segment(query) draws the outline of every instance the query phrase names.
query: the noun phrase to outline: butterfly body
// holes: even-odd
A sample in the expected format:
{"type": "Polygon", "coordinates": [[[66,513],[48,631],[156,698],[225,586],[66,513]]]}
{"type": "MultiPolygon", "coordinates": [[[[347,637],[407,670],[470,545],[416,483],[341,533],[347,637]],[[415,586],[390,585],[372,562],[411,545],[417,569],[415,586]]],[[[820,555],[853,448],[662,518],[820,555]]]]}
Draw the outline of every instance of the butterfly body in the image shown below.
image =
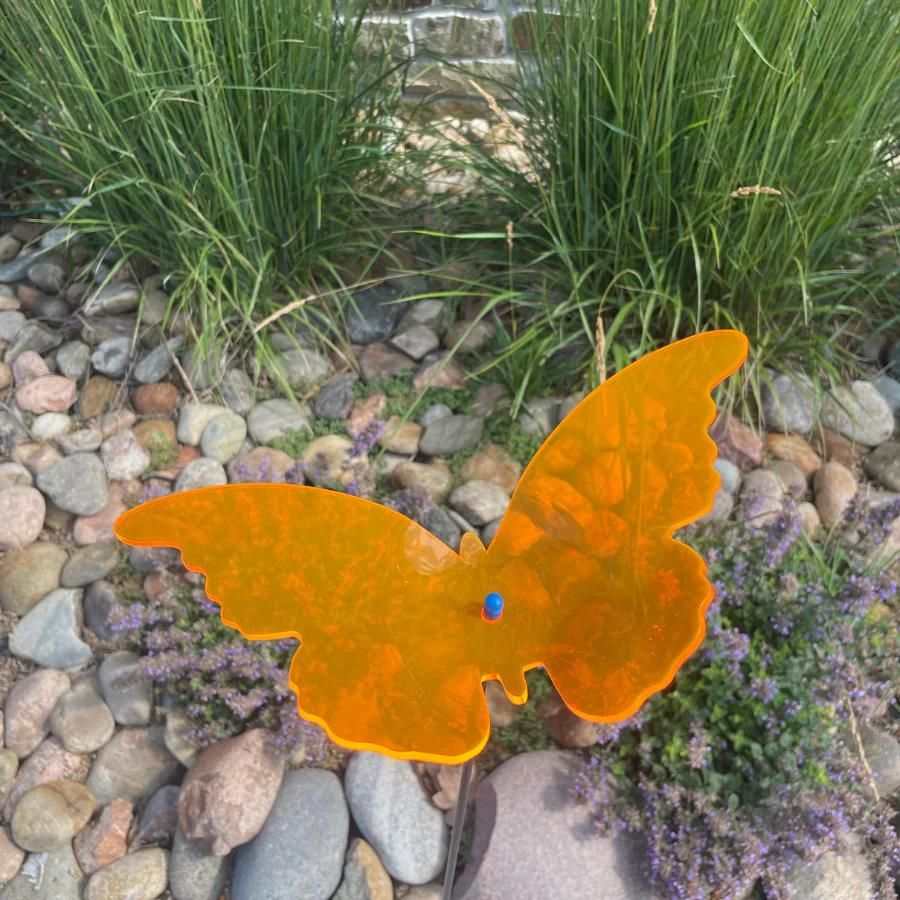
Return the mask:
{"type": "Polygon", "coordinates": [[[323,725],[337,742],[349,747],[380,750],[396,757],[460,763],[478,753],[488,739],[489,719],[481,682],[497,677],[514,703],[527,699],[526,670],[544,665],[563,699],[579,715],[597,721],[614,721],[634,713],[649,695],[665,686],[703,638],[705,609],[713,595],[700,556],[672,537],[674,530],[708,512],[720,480],[712,465],[717,450],[706,432],[716,413],[709,390],[741,365],[748,347],[742,334],[709,332],[673,344],[632,364],[586,397],[549,436],[523,474],[498,531],[487,550],[475,534],[464,534],[458,554],[416,523],[371,501],[313,487],[279,484],[249,484],[207,488],[159,498],[123,514],[115,525],[119,539],[140,546],[178,546],[187,567],[205,573],[207,594],[221,606],[222,621],[254,639],[298,637],[302,643],[291,664],[290,679],[302,715],[323,725]],[[493,619],[486,615],[486,597],[500,595],[503,613],[493,619]]]}

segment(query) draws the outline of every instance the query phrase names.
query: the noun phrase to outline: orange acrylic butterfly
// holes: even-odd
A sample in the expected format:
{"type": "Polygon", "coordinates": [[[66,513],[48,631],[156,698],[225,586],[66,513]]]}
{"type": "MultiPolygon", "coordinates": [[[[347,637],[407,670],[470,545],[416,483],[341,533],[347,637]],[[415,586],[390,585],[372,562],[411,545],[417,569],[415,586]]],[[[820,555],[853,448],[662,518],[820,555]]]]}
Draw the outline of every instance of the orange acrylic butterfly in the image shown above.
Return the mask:
{"type": "Polygon", "coordinates": [[[735,331],[713,331],[679,341],[633,363],[588,395],[545,441],[522,476],[488,550],[473,533],[464,534],[458,554],[414,521],[371,501],[319,488],[281,484],[245,484],[197,489],[152,500],[121,515],[115,534],[129,545],[178,547],[187,568],[205,574],[208,597],[220,604],[222,621],[252,640],[298,637],[303,643],[293,658],[289,678],[302,716],[323,726],[334,741],[348,748],[374,750],[399,758],[458,764],[478,754],[489,737],[489,714],[481,682],[498,678],[513,703],[526,702],[525,670],[543,665],[565,703],[579,716],[602,723],[627,718],[652,694],[666,686],[703,639],[705,611],[713,595],[701,557],[671,534],[709,511],[720,479],[713,466],[717,448],[706,432],[716,413],[710,390],[742,365],[747,353],[747,338],[735,331]],[[483,615],[486,595],[501,594],[503,614],[493,622],[483,615]]]}

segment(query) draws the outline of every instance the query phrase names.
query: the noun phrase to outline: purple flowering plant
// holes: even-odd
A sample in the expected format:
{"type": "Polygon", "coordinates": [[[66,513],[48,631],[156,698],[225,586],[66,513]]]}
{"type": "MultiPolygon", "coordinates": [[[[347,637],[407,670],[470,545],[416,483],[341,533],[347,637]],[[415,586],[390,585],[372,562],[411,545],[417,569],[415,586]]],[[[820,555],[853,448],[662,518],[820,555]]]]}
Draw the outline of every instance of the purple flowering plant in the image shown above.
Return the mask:
{"type": "Polygon", "coordinates": [[[734,523],[695,531],[691,541],[707,560],[716,595],[707,615],[707,638],[666,690],[652,698],[632,720],[602,727],[572,790],[592,807],[599,832],[609,835],[625,830],[640,833],[649,858],[651,881],[663,897],[692,899],[744,897],[759,880],[768,898],[789,897],[787,875],[792,863],[837,847],[855,829],[869,852],[873,880],[884,897],[892,897],[894,880],[900,873],[900,843],[890,821],[893,811],[867,794],[869,782],[849,722],[853,720],[897,723],[897,585],[885,568],[871,565],[869,551],[883,540],[900,506],[871,510],[854,503],[841,525],[821,543],[801,535],[801,517],[791,500],[777,520],[766,528],[734,523]]]}

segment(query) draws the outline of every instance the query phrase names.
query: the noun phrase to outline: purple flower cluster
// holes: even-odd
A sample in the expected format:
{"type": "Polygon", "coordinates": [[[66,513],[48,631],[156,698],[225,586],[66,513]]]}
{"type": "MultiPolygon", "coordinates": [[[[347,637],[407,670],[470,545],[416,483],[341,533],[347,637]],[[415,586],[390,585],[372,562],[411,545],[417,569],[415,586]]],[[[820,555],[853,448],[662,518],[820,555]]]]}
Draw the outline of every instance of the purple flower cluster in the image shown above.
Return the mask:
{"type": "Polygon", "coordinates": [[[803,521],[802,517],[794,500],[789,498],[785,502],[783,510],[773,524],[768,528],[765,550],[765,561],[767,566],[774,568],[778,566],[784,557],[792,548],[801,534],[803,521]]]}
{"type": "Polygon", "coordinates": [[[843,739],[849,702],[860,721],[878,713],[897,689],[897,583],[867,565],[871,549],[893,526],[900,504],[890,514],[857,504],[839,532],[813,551],[801,539],[800,517],[792,502],[769,527],[744,526],[742,533],[706,536],[716,544],[703,548],[716,596],[708,611],[706,641],[679,673],[670,689],[654,696],[631,721],[601,727],[586,764],[573,783],[573,794],[592,808],[598,829],[605,835],[628,829],[641,835],[647,850],[654,887],[669,898],[714,898],[743,895],[759,879],[769,898],[787,898],[791,865],[838,846],[853,829],[863,837],[880,890],[887,898],[900,871],[900,845],[887,808],[865,799],[865,775],[853,746],[843,739]]]}
{"type": "Polygon", "coordinates": [[[349,454],[352,459],[357,459],[368,455],[384,434],[385,422],[377,418],[373,418],[358,435],[355,436],[349,454]]]}
{"type": "Polygon", "coordinates": [[[128,635],[140,658],[133,677],[151,683],[180,699],[193,725],[185,737],[201,747],[252,727],[264,727],[274,732],[276,745],[288,755],[302,743],[309,756],[324,753],[329,741],[321,731],[299,719],[296,712],[296,699],[287,682],[287,671],[298,642],[286,639],[269,642],[249,641],[220,622],[218,605],[209,600],[202,588],[191,585],[198,580],[194,572],[180,576],[164,572],[164,589],[158,597],[145,596],[119,606],[111,615],[111,630],[128,635]]]}
{"type": "Polygon", "coordinates": [[[396,510],[414,521],[422,523],[427,513],[434,505],[428,491],[418,486],[409,488],[398,491],[384,501],[384,506],[396,510]]]}

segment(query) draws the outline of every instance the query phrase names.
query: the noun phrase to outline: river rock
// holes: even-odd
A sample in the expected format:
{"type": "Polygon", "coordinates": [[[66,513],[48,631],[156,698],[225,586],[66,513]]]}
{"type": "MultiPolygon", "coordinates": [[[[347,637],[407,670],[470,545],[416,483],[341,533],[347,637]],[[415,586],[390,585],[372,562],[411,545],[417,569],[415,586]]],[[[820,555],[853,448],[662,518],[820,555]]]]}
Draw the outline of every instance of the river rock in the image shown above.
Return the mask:
{"type": "Polygon", "coordinates": [[[766,437],[766,448],[776,459],[792,463],[800,468],[806,476],[812,475],[822,466],[822,459],[808,442],[798,435],[790,434],[768,433],[766,437]]]}
{"type": "Polygon", "coordinates": [[[886,488],[893,491],[900,491],[900,443],[892,441],[880,445],[866,457],[865,468],[867,473],[886,488]]]}
{"type": "Polygon", "coordinates": [[[85,878],[78,865],[71,847],[71,843],[67,842],[60,848],[46,853],[30,855],[12,881],[0,890],[0,900],[82,900],[85,878]]]}
{"type": "Polygon", "coordinates": [[[405,354],[382,343],[375,343],[367,345],[358,356],[359,368],[363,379],[368,383],[374,382],[415,369],[415,363],[405,354]]]}
{"type": "Polygon", "coordinates": [[[114,481],[125,481],[137,478],[146,470],[150,463],[151,457],[148,451],[137,439],[131,429],[125,429],[106,439],[101,446],[101,456],[108,478],[114,481]]]}
{"type": "Polygon", "coordinates": [[[14,810],[20,799],[26,792],[39,785],[57,781],[71,781],[84,782],[90,766],[90,757],[67,752],[55,737],[48,737],[41,744],[22,764],[17,773],[7,796],[3,808],[3,817],[10,822],[14,810]]]}
{"type": "Polygon", "coordinates": [[[763,445],[759,437],[755,432],[733,415],[723,414],[717,418],[709,430],[709,434],[717,444],[720,457],[727,459],[736,465],[743,471],[760,466],[763,458],[763,445]]]}
{"type": "Polygon", "coordinates": [[[366,841],[355,837],[350,843],[345,860],[342,880],[337,892],[333,895],[333,900],[393,900],[394,894],[392,881],[372,847],[366,841]]]}
{"type": "Polygon", "coordinates": [[[63,670],[77,669],[89,662],[93,655],[89,646],[81,640],[81,590],[60,588],[49,593],[17,623],[9,638],[9,649],[15,655],[45,667],[63,670]]]}
{"type": "Polygon", "coordinates": [[[223,400],[231,410],[242,416],[246,416],[249,412],[253,405],[255,391],[253,383],[247,374],[238,368],[231,368],[225,374],[219,389],[223,400]]]}
{"type": "Polygon", "coordinates": [[[714,467],[720,475],[721,481],[721,489],[726,493],[732,496],[736,495],[740,489],[741,481],[741,473],[737,466],[729,460],[722,458],[717,458],[714,462],[714,467]]]}
{"type": "Polygon", "coordinates": [[[149,350],[136,364],[133,373],[135,380],[143,384],[152,384],[161,381],[169,372],[173,364],[174,354],[182,343],[182,338],[178,336],[149,350]]]}
{"type": "Polygon", "coordinates": [[[16,754],[22,760],[36,750],[49,732],[49,719],[58,700],[70,688],[70,679],[65,673],[51,669],[38,669],[15,683],[7,695],[4,708],[5,729],[4,740],[5,746],[16,754]]]}
{"type": "Polygon", "coordinates": [[[744,517],[753,527],[760,528],[773,523],[783,509],[785,494],[784,487],[776,474],[769,469],[756,469],[749,472],[744,476],[741,491],[741,497],[744,517]]]}
{"type": "Polygon", "coordinates": [[[466,377],[464,372],[456,362],[445,353],[426,355],[412,382],[413,390],[419,392],[429,388],[446,388],[452,390],[463,390],[466,385],[466,377]]]}
{"type": "Polygon", "coordinates": [[[826,462],[816,474],[814,481],[815,504],[823,523],[830,527],[840,520],[857,491],[857,482],[852,472],[838,462],[826,462]]]}
{"type": "Polygon", "coordinates": [[[815,392],[809,377],[799,373],[783,373],[775,376],[771,382],[763,381],[761,388],[762,411],[766,426],[773,431],[792,432],[801,434],[809,432],[813,428],[814,414],[815,392]]]}
{"type": "Polygon", "coordinates": [[[303,885],[303,895],[311,900],[329,900],[340,882],[349,829],[349,814],[340,781],[334,773],[318,769],[300,769],[286,774],[264,826],[257,836],[236,851],[231,892],[232,900],[292,900],[297,896],[296,885],[303,885]]]}
{"type": "Polygon", "coordinates": [[[796,499],[804,496],[808,486],[806,476],[799,466],[787,460],[774,460],[771,465],[771,469],[778,477],[785,489],[786,493],[796,499]]]}
{"type": "Polygon", "coordinates": [[[312,349],[298,348],[288,350],[276,355],[273,364],[276,370],[292,389],[304,388],[327,378],[333,371],[333,366],[326,357],[312,349]]]}
{"type": "Polygon", "coordinates": [[[449,499],[450,507],[459,513],[475,526],[483,526],[501,517],[505,512],[510,500],[509,494],[497,485],[486,481],[469,481],[453,490],[449,499]]]}
{"type": "Polygon", "coordinates": [[[106,805],[102,810],[96,822],[81,831],[74,837],[73,848],[78,862],[85,874],[89,875],[123,857],[128,851],[127,837],[133,816],[132,806],[127,800],[117,799],[106,805]]]}
{"type": "Polygon", "coordinates": [[[558,398],[549,397],[537,399],[527,402],[523,412],[517,419],[518,424],[527,434],[540,438],[546,437],[556,426],[559,422],[560,402],[558,398]]]}
{"type": "MultiPolygon", "coordinates": [[[[115,539],[113,528],[115,521],[126,509],[125,499],[126,495],[126,485],[134,483],[114,483],[109,486],[107,502],[101,511],[95,515],[78,517],[72,527],[72,537],[77,545],[86,545],[102,541],[111,541],[115,539]]],[[[148,486],[154,482],[149,481],[148,486]]]]}
{"type": "Polygon", "coordinates": [[[11,819],[11,829],[14,840],[20,847],[31,852],[44,852],[58,849],[67,844],[89,821],[96,803],[90,790],[80,783],[68,781],[55,781],[36,786],[21,796],[11,819]]]}
{"type": "Polygon", "coordinates": [[[209,347],[203,354],[197,345],[193,345],[185,350],[180,356],[181,362],[190,382],[196,390],[203,391],[218,386],[223,379],[226,369],[226,355],[223,349],[217,352],[209,347]]]}
{"type": "Polygon", "coordinates": [[[113,316],[122,315],[136,311],[140,303],[140,290],[136,286],[125,283],[111,283],[102,288],[85,301],[84,312],[96,316],[102,315],[113,316]]]}
{"type": "Polygon", "coordinates": [[[38,378],[50,375],[50,370],[46,361],[41,355],[31,350],[27,350],[19,355],[12,364],[13,379],[17,387],[21,388],[38,378]]]}
{"type": "Polygon", "coordinates": [[[92,353],[91,362],[94,369],[103,375],[113,379],[121,378],[127,369],[132,349],[132,341],[130,337],[124,336],[117,336],[104,339],[92,353]]]}
{"type": "Polygon", "coordinates": [[[349,338],[353,344],[364,345],[385,340],[398,324],[407,308],[407,304],[395,302],[401,295],[394,285],[385,284],[365,289],[356,292],[350,305],[347,320],[349,338]]]}
{"type": "Polygon", "coordinates": [[[888,732],[864,724],[860,726],[860,736],[873,777],[880,796],[890,799],[900,791],[900,741],[888,732]]]}
{"type": "Polygon", "coordinates": [[[56,352],[55,359],[60,374],[77,382],[81,381],[87,375],[91,353],[89,346],[80,340],[73,340],[61,345],[56,352]]]}
{"type": "Polygon", "coordinates": [[[74,424],[74,420],[66,414],[58,412],[48,412],[39,415],[32,421],[32,434],[37,442],[43,442],[54,441],[72,431],[74,424]]]}
{"type": "Polygon", "coordinates": [[[36,414],[53,412],[62,413],[69,409],[75,402],[77,395],[77,385],[74,380],[58,375],[45,375],[32,380],[17,390],[16,395],[16,402],[20,409],[36,414]]]}
{"type": "Polygon", "coordinates": [[[37,487],[43,492],[61,509],[83,516],[93,515],[101,511],[106,504],[108,496],[106,473],[102,462],[96,455],[88,453],[75,453],[39,473],[36,479],[37,487]]]}
{"type": "Polygon", "coordinates": [[[200,443],[201,451],[205,457],[213,459],[221,464],[225,464],[235,457],[240,451],[247,435],[247,426],[243,417],[229,410],[211,420],[203,430],[200,443]]]}
{"type": "Polygon", "coordinates": [[[120,680],[124,681],[135,674],[140,661],[137,655],[128,651],[117,651],[105,657],[98,670],[100,687],[103,697],[117,723],[124,725],[149,725],[152,711],[153,691],[152,685],[146,680],[139,680],[134,685],[119,684],[120,680]]]}
{"type": "Polygon", "coordinates": [[[479,784],[475,800],[475,829],[468,863],[457,884],[455,896],[462,900],[514,897],[518,900],[544,900],[553,896],[571,900],[654,900],[645,876],[648,866],[639,849],[639,841],[624,834],[612,839],[596,836],[589,808],[571,799],[571,786],[580,761],[573,753],[550,750],[519,754],[506,761],[479,784]]]}
{"type": "Polygon", "coordinates": [[[2,826],[0,830],[0,889],[16,875],[25,859],[25,853],[12,842],[8,827],[2,826]]]}
{"type": "Polygon", "coordinates": [[[452,415],[453,411],[449,406],[443,403],[431,404],[426,408],[419,418],[420,423],[425,428],[442,418],[452,415]]]}
{"type": "Polygon", "coordinates": [[[238,483],[259,482],[263,483],[276,482],[284,482],[286,474],[296,467],[296,460],[282,451],[268,447],[258,447],[247,453],[243,454],[230,461],[227,466],[228,477],[231,482],[238,483]]]}
{"type": "Polygon", "coordinates": [[[124,728],[116,732],[111,740],[101,748],[91,768],[87,783],[100,803],[107,803],[117,798],[122,798],[134,802],[148,796],[163,785],[175,782],[180,775],[181,766],[163,745],[163,726],[152,726],[148,728],[124,728]]]}
{"type": "Polygon", "coordinates": [[[461,536],[461,530],[444,506],[432,506],[425,514],[421,523],[433,534],[453,549],[457,550],[460,544],[461,536]]]}
{"type": "Polygon", "coordinates": [[[299,408],[289,401],[281,399],[262,401],[251,409],[247,419],[248,430],[252,440],[258,445],[269,444],[277,438],[286,436],[290,431],[310,431],[308,414],[303,407],[299,408]]]}
{"type": "Polygon", "coordinates": [[[114,571],[119,561],[119,546],[118,542],[108,541],[95,543],[79,549],[74,552],[63,568],[61,575],[61,586],[68,588],[84,587],[94,582],[105,578],[114,571]]]}
{"type": "Polygon", "coordinates": [[[429,327],[425,325],[414,325],[394,336],[389,343],[415,360],[420,360],[440,346],[440,340],[437,334],[429,327]]]}
{"type": "Polygon", "coordinates": [[[425,431],[419,446],[421,452],[430,456],[447,456],[475,446],[480,440],[483,432],[483,419],[474,416],[462,415],[453,415],[438,420],[429,426],[425,431]]]}
{"type": "Polygon", "coordinates": [[[60,575],[68,557],[64,549],[48,541],[38,541],[22,548],[8,553],[0,565],[0,604],[4,611],[21,617],[34,607],[41,598],[60,586],[60,575]]]}
{"type": "Polygon", "coordinates": [[[43,527],[46,513],[46,504],[39,491],[32,487],[24,486],[11,486],[0,491],[0,550],[14,550],[22,548],[34,542],[39,536],[43,527]]]}
{"type": "Polygon", "coordinates": [[[450,304],[441,299],[424,299],[402,305],[403,316],[396,330],[401,332],[416,325],[426,325],[432,329],[440,336],[444,334],[453,317],[453,312],[450,304]]]}
{"type": "Polygon", "coordinates": [[[369,752],[357,752],[351,758],[345,777],[345,792],[354,820],[365,838],[372,845],[388,872],[397,879],[412,884],[423,884],[434,879],[442,872],[448,849],[448,832],[441,812],[430,803],[410,763],[369,752]]]}
{"type": "Polygon", "coordinates": [[[174,839],[177,827],[177,806],[180,786],[172,784],[161,787],[153,793],[142,811],[132,843],[132,849],[145,845],[162,843],[168,845],[174,839]]]}
{"type": "Polygon", "coordinates": [[[467,460],[462,469],[462,477],[464,481],[475,481],[488,482],[499,487],[507,494],[512,494],[522,473],[522,465],[501,447],[494,444],[488,444],[484,449],[475,454],[467,460]]]}
{"type": "Polygon", "coordinates": [[[115,721],[109,709],[98,693],[94,678],[80,678],[70,689],[59,698],[49,718],[49,726],[52,733],[59,739],[66,750],[72,753],[88,754],[96,752],[112,738],[115,730],[115,721]]]}
{"type": "Polygon", "coordinates": [[[811,864],[798,859],[788,872],[786,879],[792,900],[875,900],[875,893],[872,888],[867,859],[860,847],[858,839],[851,838],[847,845],[836,851],[827,851],[811,864]]]}
{"type": "Polygon", "coordinates": [[[282,780],[285,762],[273,752],[268,735],[264,730],[256,728],[211,745],[203,751],[185,777],[179,800],[179,826],[187,837],[192,838],[202,852],[225,856],[234,847],[252,840],[260,831],[272,807],[282,780]]]}
{"type": "Polygon", "coordinates": [[[886,400],[869,381],[853,381],[850,386],[838,387],[825,396],[820,417],[824,425],[852,440],[868,446],[877,446],[890,439],[895,426],[894,415],[886,400]]]}
{"type": "Polygon", "coordinates": [[[207,457],[200,457],[193,460],[186,465],[178,476],[175,483],[175,490],[180,492],[208,486],[218,486],[227,484],[227,475],[221,463],[207,457]]]}
{"type": "Polygon", "coordinates": [[[13,452],[13,459],[26,467],[35,476],[40,472],[54,465],[62,460],[63,456],[52,444],[26,443],[17,446],[13,452]]]}
{"type": "Polygon", "coordinates": [[[207,855],[198,850],[193,841],[189,839],[178,829],[175,833],[169,867],[169,885],[175,900],[219,900],[231,873],[232,867],[232,857],[207,855]]]}
{"type": "Polygon", "coordinates": [[[56,330],[48,327],[34,320],[28,320],[18,331],[14,339],[8,346],[4,355],[4,362],[12,365],[23,352],[32,351],[40,355],[54,349],[62,343],[62,335],[56,330]]]}
{"type": "Polygon", "coordinates": [[[17,334],[26,321],[25,315],[21,312],[17,310],[4,310],[0,312],[0,341],[8,343],[14,340],[17,334]]]}
{"type": "Polygon", "coordinates": [[[433,504],[442,504],[448,497],[453,484],[453,476],[447,465],[439,461],[433,462],[428,464],[404,461],[397,465],[391,473],[391,478],[394,485],[401,489],[414,490],[418,489],[427,494],[433,504]]]}
{"type": "Polygon", "coordinates": [[[449,328],[446,338],[446,346],[451,347],[456,347],[458,342],[458,352],[473,353],[483,349],[488,342],[492,339],[496,332],[495,326],[484,319],[475,321],[469,320],[461,320],[455,323],[449,328]]]}
{"type": "Polygon", "coordinates": [[[896,414],[900,411],[900,381],[885,375],[879,375],[872,379],[872,383],[887,402],[892,411],[896,414]]]}
{"type": "Polygon", "coordinates": [[[177,430],[177,438],[180,443],[192,446],[199,446],[204,431],[208,424],[216,418],[229,412],[227,407],[209,403],[186,403],[181,408],[179,415],[177,430]]]}
{"type": "Polygon", "coordinates": [[[129,853],[93,874],[89,879],[85,891],[84,900],[156,900],[166,889],[167,883],[169,851],[159,848],[149,848],[129,853]]]}
{"type": "Polygon", "coordinates": [[[422,431],[422,426],[409,420],[403,422],[399,416],[392,416],[386,421],[383,433],[378,442],[384,449],[391,453],[412,456],[417,452],[422,431]]]}

